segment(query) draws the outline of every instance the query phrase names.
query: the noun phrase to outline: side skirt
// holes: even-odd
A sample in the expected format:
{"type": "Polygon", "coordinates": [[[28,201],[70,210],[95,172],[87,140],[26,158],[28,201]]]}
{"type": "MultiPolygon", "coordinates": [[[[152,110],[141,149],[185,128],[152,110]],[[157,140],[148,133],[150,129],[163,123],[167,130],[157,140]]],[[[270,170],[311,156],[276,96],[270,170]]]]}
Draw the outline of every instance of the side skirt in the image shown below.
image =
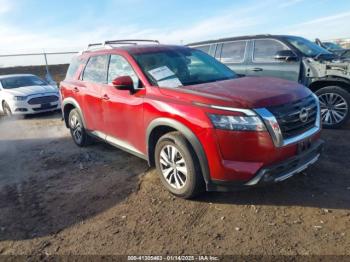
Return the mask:
{"type": "Polygon", "coordinates": [[[90,131],[89,134],[98,138],[103,141],[108,143],[115,147],[134,155],[145,160],[148,160],[148,157],[144,154],[128,143],[122,140],[116,138],[103,133],[104,132],[96,131],[90,131]]]}

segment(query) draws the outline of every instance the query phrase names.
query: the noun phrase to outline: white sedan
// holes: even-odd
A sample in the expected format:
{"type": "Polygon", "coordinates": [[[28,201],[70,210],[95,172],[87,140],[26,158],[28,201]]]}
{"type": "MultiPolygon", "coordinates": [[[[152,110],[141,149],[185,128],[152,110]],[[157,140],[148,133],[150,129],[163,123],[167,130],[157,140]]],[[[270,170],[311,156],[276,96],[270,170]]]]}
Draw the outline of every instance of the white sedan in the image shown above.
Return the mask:
{"type": "Polygon", "coordinates": [[[57,86],[50,85],[35,75],[27,74],[19,74],[15,75],[4,75],[0,76],[0,112],[1,112],[8,116],[20,114],[33,114],[57,110],[61,108],[60,101],[60,95],[57,86]]]}

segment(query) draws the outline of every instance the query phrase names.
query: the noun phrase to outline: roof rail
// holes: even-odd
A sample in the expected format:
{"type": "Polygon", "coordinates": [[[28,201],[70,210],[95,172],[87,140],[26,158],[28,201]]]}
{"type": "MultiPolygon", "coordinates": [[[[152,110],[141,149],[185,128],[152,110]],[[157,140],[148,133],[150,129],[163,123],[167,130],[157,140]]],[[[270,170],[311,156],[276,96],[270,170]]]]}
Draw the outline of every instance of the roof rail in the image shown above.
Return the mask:
{"type": "Polygon", "coordinates": [[[84,53],[85,52],[99,50],[101,49],[112,48],[111,46],[107,45],[106,45],[103,43],[91,43],[93,44],[88,44],[88,47],[80,52],[80,53],[84,53]]]}
{"type": "Polygon", "coordinates": [[[88,47],[89,48],[90,47],[103,45],[103,43],[91,43],[93,44],[89,44],[88,47]]]}
{"type": "Polygon", "coordinates": [[[138,42],[148,42],[160,44],[161,43],[157,40],[152,40],[136,39],[127,39],[123,40],[109,40],[104,42],[105,45],[110,44],[132,44],[137,45],[138,42]]]}
{"type": "Polygon", "coordinates": [[[100,49],[113,48],[113,45],[136,45],[139,43],[147,42],[160,44],[161,43],[157,40],[153,40],[135,39],[127,39],[123,40],[108,40],[102,43],[92,43],[88,45],[87,49],[84,50],[79,53],[85,53],[83,52],[98,50],[100,49]]]}

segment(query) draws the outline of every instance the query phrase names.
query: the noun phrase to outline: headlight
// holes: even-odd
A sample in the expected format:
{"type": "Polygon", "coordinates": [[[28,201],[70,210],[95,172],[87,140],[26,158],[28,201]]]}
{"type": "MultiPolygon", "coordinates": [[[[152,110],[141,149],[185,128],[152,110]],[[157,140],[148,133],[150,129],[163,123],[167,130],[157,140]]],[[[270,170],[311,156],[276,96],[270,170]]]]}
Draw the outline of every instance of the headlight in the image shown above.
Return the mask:
{"type": "Polygon", "coordinates": [[[14,95],[13,100],[18,101],[24,101],[28,98],[25,96],[15,96],[14,95]]]}
{"type": "Polygon", "coordinates": [[[264,124],[259,117],[255,116],[231,116],[221,115],[209,114],[211,121],[215,128],[228,130],[243,131],[265,131],[266,129],[264,124]]]}

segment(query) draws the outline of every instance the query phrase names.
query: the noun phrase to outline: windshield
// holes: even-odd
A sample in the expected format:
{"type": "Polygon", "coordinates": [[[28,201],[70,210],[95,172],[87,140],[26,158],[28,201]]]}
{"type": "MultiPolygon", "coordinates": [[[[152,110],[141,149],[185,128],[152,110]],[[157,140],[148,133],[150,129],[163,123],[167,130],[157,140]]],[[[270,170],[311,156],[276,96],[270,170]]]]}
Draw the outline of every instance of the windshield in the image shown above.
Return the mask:
{"type": "Polygon", "coordinates": [[[177,87],[212,82],[236,78],[236,74],[226,66],[219,62],[214,58],[201,51],[187,48],[173,48],[175,49],[158,50],[155,52],[138,54],[134,54],[133,56],[141,68],[153,85],[156,85],[164,87],[177,87]]]}
{"type": "Polygon", "coordinates": [[[307,56],[312,57],[314,57],[322,55],[332,55],[330,52],[314,43],[304,38],[300,37],[299,37],[289,36],[291,37],[287,37],[287,41],[302,53],[307,56]]]}
{"type": "Polygon", "coordinates": [[[343,49],[341,46],[335,43],[329,42],[323,42],[322,44],[327,48],[333,50],[339,50],[343,49]]]}
{"type": "Polygon", "coordinates": [[[11,77],[3,79],[0,80],[3,88],[6,89],[13,89],[21,87],[32,86],[43,86],[48,84],[36,76],[17,76],[15,77],[11,77]]]}

